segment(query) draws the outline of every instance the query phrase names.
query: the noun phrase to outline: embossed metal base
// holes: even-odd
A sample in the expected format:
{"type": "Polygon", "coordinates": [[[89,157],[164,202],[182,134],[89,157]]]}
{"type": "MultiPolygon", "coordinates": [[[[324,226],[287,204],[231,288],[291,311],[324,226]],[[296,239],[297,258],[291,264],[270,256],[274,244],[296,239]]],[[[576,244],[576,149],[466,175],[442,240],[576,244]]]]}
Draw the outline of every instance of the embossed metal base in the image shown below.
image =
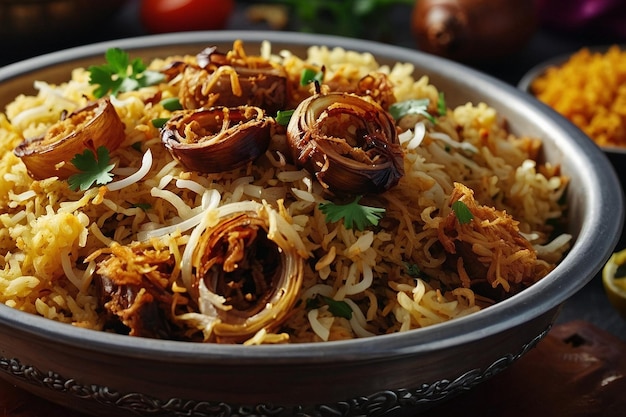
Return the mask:
{"type": "Polygon", "coordinates": [[[16,379],[24,383],[64,393],[76,399],[88,400],[115,410],[117,414],[125,411],[136,416],[253,417],[321,417],[394,416],[426,410],[469,390],[507,368],[535,346],[549,331],[549,327],[523,346],[520,352],[508,354],[500,358],[484,369],[473,369],[452,380],[442,380],[410,389],[387,390],[337,403],[311,406],[286,406],[267,404],[259,404],[252,406],[200,400],[173,398],[162,400],[137,392],[124,394],[109,388],[68,379],[52,371],[43,371],[31,366],[23,364],[17,359],[0,358],[0,371],[8,375],[13,383],[16,379]]]}

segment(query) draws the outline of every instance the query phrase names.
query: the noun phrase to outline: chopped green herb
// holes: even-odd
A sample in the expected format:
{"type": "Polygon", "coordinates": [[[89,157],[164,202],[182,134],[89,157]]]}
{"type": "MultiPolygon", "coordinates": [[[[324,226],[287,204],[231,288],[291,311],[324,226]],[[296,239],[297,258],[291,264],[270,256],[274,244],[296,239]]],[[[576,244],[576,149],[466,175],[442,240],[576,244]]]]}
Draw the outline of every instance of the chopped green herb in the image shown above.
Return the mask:
{"type": "Polygon", "coordinates": [[[433,123],[437,120],[427,111],[429,104],[429,99],[412,99],[404,101],[395,103],[390,106],[389,111],[394,120],[398,120],[407,115],[412,114],[419,114],[425,117],[433,123]]]}
{"type": "Polygon", "coordinates": [[[329,311],[333,316],[347,318],[345,319],[351,320],[353,312],[350,306],[344,301],[337,301],[332,298],[324,296],[318,294],[306,300],[306,309],[309,310],[316,309],[322,307],[323,303],[328,304],[329,311]]]}
{"type": "Polygon", "coordinates": [[[416,264],[405,262],[405,266],[407,274],[412,277],[415,278],[421,278],[423,274],[421,270],[417,264],[416,264]]]}
{"type": "Polygon", "coordinates": [[[331,202],[319,204],[318,208],[326,215],[326,222],[336,222],[343,219],[346,229],[356,228],[357,230],[362,231],[368,226],[373,225],[377,225],[380,219],[385,214],[385,208],[380,208],[361,205],[358,203],[362,196],[357,196],[353,202],[343,205],[339,205],[331,202]]]}
{"type": "Polygon", "coordinates": [[[328,306],[331,314],[336,317],[341,317],[350,320],[353,313],[351,307],[344,301],[338,301],[333,299],[329,297],[323,297],[323,299],[328,306]]]}
{"type": "Polygon", "coordinates": [[[438,114],[441,116],[445,116],[447,113],[447,104],[446,104],[444,92],[439,92],[437,104],[438,114]]]}
{"type": "Polygon", "coordinates": [[[134,142],[131,146],[133,149],[143,154],[142,146],[142,142],[140,141],[136,141],[138,142],[134,142]]]}
{"type": "Polygon", "coordinates": [[[92,150],[87,149],[81,154],[76,154],[70,162],[81,172],[71,175],[68,179],[69,186],[74,191],[79,190],[84,191],[88,189],[95,183],[101,185],[106,184],[112,181],[113,176],[110,172],[115,164],[109,164],[110,158],[108,149],[102,145],[96,150],[97,156],[92,150]]]}
{"type": "Polygon", "coordinates": [[[120,92],[133,91],[146,86],[153,85],[160,82],[164,79],[164,75],[158,72],[147,70],[145,65],[139,57],[130,61],[128,53],[118,48],[109,48],[105,53],[106,64],[98,66],[91,66],[87,69],[90,74],[89,83],[97,86],[94,92],[96,98],[102,97],[109,93],[114,95],[120,92]]]}
{"type": "Polygon", "coordinates": [[[324,72],[322,71],[316,71],[312,69],[308,68],[303,70],[300,81],[300,85],[305,86],[311,83],[316,81],[321,84],[323,80],[324,72]]]}
{"type": "Polygon", "coordinates": [[[146,211],[153,207],[148,203],[131,203],[131,206],[135,208],[139,208],[144,211],[146,211]]]}
{"type": "Polygon", "coordinates": [[[455,214],[460,224],[466,224],[470,222],[474,217],[472,213],[468,207],[464,202],[458,200],[453,203],[451,207],[455,214]]]}
{"type": "Polygon", "coordinates": [[[320,303],[319,297],[315,296],[311,298],[308,298],[306,301],[306,308],[307,310],[311,310],[319,308],[321,305],[321,301],[320,303]]]}
{"type": "Polygon", "coordinates": [[[289,122],[294,112],[294,110],[286,110],[282,111],[278,111],[277,114],[275,121],[280,125],[286,126],[289,122]]]}
{"type": "Polygon", "coordinates": [[[156,128],[162,128],[169,119],[170,118],[156,118],[151,121],[152,125],[156,128]]]}
{"type": "Polygon", "coordinates": [[[183,108],[181,103],[178,97],[169,97],[171,98],[162,99],[160,103],[166,110],[171,111],[182,110],[183,108]]]}

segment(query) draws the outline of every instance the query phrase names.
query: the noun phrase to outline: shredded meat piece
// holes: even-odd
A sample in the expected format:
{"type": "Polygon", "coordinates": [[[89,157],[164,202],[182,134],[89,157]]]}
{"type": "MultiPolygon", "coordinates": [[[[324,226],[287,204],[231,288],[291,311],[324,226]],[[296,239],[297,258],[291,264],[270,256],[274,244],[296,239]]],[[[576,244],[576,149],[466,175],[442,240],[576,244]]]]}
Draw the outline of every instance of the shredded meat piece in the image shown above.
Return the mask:
{"type": "Polygon", "coordinates": [[[460,222],[453,210],[439,224],[438,237],[446,252],[452,255],[453,263],[464,287],[471,287],[478,292],[482,286],[489,296],[493,296],[498,292],[493,290],[502,289],[498,297],[506,297],[537,281],[549,272],[548,265],[537,258],[537,253],[528,240],[519,233],[518,222],[505,212],[491,207],[479,205],[474,198],[472,190],[457,182],[450,198],[450,204],[461,200],[473,214],[473,219],[465,223],[460,222]]]}
{"type": "Polygon", "coordinates": [[[121,322],[128,330],[128,334],[134,336],[168,339],[175,338],[172,326],[167,316],[173,302],[173,296],[168,290],[168,280],[173,266],[173,262],[168,251],[161,251],[153,249],[147,250],[136,247],[113,245],[111,254],[99,262],[96,272],[96,282],[104,308],[109,312],[111,319],[108,325],[118,329],[121,322]]]}

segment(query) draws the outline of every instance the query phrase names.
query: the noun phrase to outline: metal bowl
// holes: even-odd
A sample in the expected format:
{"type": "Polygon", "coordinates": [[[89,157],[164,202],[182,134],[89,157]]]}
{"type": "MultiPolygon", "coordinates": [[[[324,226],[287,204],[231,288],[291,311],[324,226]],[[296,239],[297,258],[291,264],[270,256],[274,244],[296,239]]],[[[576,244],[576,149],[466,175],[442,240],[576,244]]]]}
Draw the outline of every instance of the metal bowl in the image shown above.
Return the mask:
{"type": "Polygon", "coordinates": [[[449,106],[484,100],[498,110],[515,132],[541,137],[545,143],[541,157],[559,164],[572,181],[567,193],[569,226],[576,240],[567,256],[547,277],[508,300],[463,318],[409,332],[341,342],[246,347],[190,343],[137,338],[77,328],[0,306],[0,375],[8,381],[38,395],[94,415],[265,416],[316,416],[399,415],[427,409],[462,393],[509,366],[539,342],[553,324],[563,303],[595,276],[610,255],[620,236],[624,206],[622,195],[614,191],[620,184],[604,153],[594,146],[579,130],[523,92],[459,64],[412,50],[359,40],[294,33],[229,32],[225,31],[160,35],[100,43],[41,56],[0,69],[3,105],[18,94],[31,92],[33,80],[61,81],[68,79],[72,68],[101,62],[105,49],[116,46],[145,59],[183,53],[195,53],[211,43],[228,49],[234,39],[242,39],[249,48],[257,48],[263,38],[272,42],[273,49],[288,48],[301,55],[309,45],[341,46],[347,49],[372,52],[382,64],[398,61],[414,63],[417,73],[428,74],[432,83],[445,91],[449,106]]]}

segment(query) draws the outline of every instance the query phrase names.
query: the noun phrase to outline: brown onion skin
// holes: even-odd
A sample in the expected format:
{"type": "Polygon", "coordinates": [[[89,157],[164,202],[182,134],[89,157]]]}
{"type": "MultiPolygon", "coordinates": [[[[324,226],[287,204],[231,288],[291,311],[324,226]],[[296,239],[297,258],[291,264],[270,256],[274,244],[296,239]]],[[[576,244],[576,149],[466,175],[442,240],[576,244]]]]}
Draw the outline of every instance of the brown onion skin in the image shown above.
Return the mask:
{"type": "Polygon", "coordinates": [[[269,332],[278,330],[288,315],[298,296],[303,276],[303,259],[292,250],[281,248],[267,237],[268,227],[266,220],[251,212],[236,214],[225,218],[205,232],[194,252],[192,263],[195,274],[193,289],[196,298],[201,296],[198,287],[201,279],[209,291],[226,299],[226,305],[233,307],[227,310],[217,309],[218,322],[213,328],[212,341],[219,343],[237,343],[247,340],[260,330],[265,329],[269,332]]]}
{"type": "Polygon", "coordinates": [[[27,140],[18,145],[14,150],[14,154],[19,157],[26,166],[30,175],[33,179],[40,180],[56,176],[60,179],[65,179],[79,171],[70,162],[76,154],[82,154],[86,148],[95,152],[100,146],[104,146],[111,152],[118,148],[125,139],[125,126],[118,115],[114,107],[108,99],[100,99],[72,113],[64,119],[51,126],[43,136],[27,140]],[[69,119],[78,121],[85,119],[77,127],[73,127],[67,135],[62,129],[69,119]]]}
{"type": "Polygon", "coordinates": [[[316,94],[302,101],[293,114],[287,127],[287,137],[294,162],[314,174],[320,183],[332,193],[353,195],[384,192],[396,185],[404,173],[403,152],[399,143],[395,122],[392,117],[377,104],[352,94],[333,92],[325,94],[316,94]],[[335,125],[333,121],[342,116],[348,116],[351,122],[335,125]],[[347,133],[350,126],[354,127],[355,122],[358,126],[354,135],[347,133]]]}
{"type": "Polygon", "coordinates": [[[269,145],[273,119],[266,117],[262,109],[250,106],[243,106],[232,108],[219,106],[206,109],[190,110],[177,112],[161,129],[161,138],[164,145],[170,152],[173,157],[189,170],[205,173],[217,173],[227,171],[242,166],[264,154],[269,145]],[[200,138],[187,138],[185,134],[186,127],[200,138]],[[226,117],[229,121],[228,126],[224,126],[223,122],[226,117]]]}
{"type": "Polygon", "coordinates": [[[537,27],[537,17],[533,1],[524,0],[491,1],[481,0],[418,0],[414,6],[411,19],[411,30],[420,50],[459,61],[477,63],[496,60],[516,52],[526,44],[535,32],[537,27]]]}

